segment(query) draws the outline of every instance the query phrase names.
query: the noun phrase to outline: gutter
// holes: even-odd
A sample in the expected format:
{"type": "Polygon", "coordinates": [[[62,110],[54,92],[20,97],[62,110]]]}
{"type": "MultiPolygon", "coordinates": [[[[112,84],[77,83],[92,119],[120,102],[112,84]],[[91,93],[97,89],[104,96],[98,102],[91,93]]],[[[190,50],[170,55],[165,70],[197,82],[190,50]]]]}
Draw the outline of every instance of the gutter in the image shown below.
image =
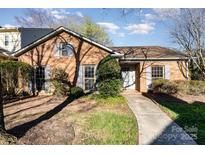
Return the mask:
{"type": "Polygon", "coordinates": [[[128,60],[129,61],[147,61],[154,60],[152,61],[159,60],[187,60],[191,59],[187,57],[182,58],[178,57],[174,58],[126,58],[124,57],[120,60],[124,61],[128,60]]]}
{"type": "Polygon", "coordinates": [[[125,55],[123,54],[121,54],[117,52],[113,52],[115,53],[110,55],[110,56],[116,58],[121,58],[125,55]]]}

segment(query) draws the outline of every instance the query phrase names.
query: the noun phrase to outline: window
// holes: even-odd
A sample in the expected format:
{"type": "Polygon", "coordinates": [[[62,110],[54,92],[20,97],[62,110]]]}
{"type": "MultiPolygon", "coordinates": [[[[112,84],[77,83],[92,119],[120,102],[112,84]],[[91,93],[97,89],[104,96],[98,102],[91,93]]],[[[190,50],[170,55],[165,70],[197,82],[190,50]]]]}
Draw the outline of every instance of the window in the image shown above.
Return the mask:
{"type": "Polygon", "coordinates": [[[8,46],[9,44],[9,36],[7,34],[5,37],[5,43],[4,41],[5,46],[8,46]]]}
{"type": "Polygon", "coordinates": [[[64,56],[72,56],[74,51],[74,49],[72,45],[67,43],[62,43],[62,49],[61,53],[62,51],[61,55],[64,56]]]}
{"type": "Polygon", "coordinates": [[[95,65],[85,65],[84,70],[84,86],[85,90],[92,90],[94,88],[95,78],[95,65]]]}
{"type": "Polygon", "coordinates": [[[152,66],[151,72],[152,78],[152,80],[159,79],[163,79],[164,77],[164,66],[152,66]]]}
{"type": "Polygon", "coordinates": [[[36,87],[38,91],[45,90],[45,67],[39,66],[41,67],[37,67],[36,70],[36,87]]]}

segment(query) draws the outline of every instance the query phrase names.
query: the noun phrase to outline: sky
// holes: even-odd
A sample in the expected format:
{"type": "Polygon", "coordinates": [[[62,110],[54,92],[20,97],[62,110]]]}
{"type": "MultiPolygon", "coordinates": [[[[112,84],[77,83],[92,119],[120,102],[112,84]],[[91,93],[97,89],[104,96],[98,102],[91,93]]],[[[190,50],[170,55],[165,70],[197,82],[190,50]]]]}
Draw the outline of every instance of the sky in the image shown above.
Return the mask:
{"type": "MultiPolygon", "coordinates": [[[[52,8],[54,9],[48,9],[52,14],[54,18],[60,19],[67,15],[71,15],[75,16],[79,18],[83,18],[86,16],[90,16],[93,20],[95,22],[104,28],[109,35],[112,41],[114,46],[161,46],[173,48],[177,48],[177,45],[173,43],[169,36],[168,29],[163,22],[159,19],[163,13],[167,12],[162,9],[137,9],[133,10],[113,9],[71,9],[58,9],[52,8]],[[125,11],[125,14],[122,12],[125,11]]],[[[0,9],[0,26],[5,27],[18,26],[15,20],[15,16],[25,17],[26,13],[28,9],[17,8],[19,9],[0,9]]]]}

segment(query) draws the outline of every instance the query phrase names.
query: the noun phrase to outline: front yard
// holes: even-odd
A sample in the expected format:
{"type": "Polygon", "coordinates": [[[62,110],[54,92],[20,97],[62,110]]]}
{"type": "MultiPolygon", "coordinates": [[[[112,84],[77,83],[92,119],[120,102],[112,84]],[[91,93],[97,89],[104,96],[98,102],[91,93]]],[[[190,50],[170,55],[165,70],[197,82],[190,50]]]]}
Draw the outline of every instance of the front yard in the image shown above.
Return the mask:
{"type": "Polygon", "coordinates": [[[40,96],[26,99],[8,104],[4,105],[6,127],[9,133],[10,133],[17,137],[17,144],[137,144],[137,136],[138,132],[136,119],[132,112],[129,108],[124,98],[120,96],[115,98],[103,99],[96,95],[87,95],[71,102],[68,98],[58,98],[51,96],[40,96]]]}
{"type": "Polygon", "coordinates": [[[196,96],[188,95],[181,97],[177,97],[169,95],[163,94],[153,94],[149,93],[151,94],[145,94],[150,98],[165,112],[192,137],[193,137],[198,144],[205,144],[205,97],[203,96],[196,96]]]}

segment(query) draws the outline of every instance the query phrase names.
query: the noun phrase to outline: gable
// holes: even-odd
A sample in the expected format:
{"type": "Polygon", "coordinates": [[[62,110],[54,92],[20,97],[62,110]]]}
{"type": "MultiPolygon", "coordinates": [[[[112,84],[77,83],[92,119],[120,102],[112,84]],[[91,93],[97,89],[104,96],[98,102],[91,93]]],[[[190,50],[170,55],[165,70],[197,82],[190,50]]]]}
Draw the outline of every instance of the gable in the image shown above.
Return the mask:
{"type": "Polygon", "coordinates": [[[60,27],[55,30],[49,33],[41,38],[40,38],[37,40],[29,44],[23,48],[13,53],[12,55],[17,57],[40,45],[53,38],[64,32],[64,33],[68,33],[67,34],[77,38],[90,44],[107,52],[111,54],[114,54],[113,50],[92,40],[89,39],[79,34],[67,29],[63,27],[60,27]]]}

